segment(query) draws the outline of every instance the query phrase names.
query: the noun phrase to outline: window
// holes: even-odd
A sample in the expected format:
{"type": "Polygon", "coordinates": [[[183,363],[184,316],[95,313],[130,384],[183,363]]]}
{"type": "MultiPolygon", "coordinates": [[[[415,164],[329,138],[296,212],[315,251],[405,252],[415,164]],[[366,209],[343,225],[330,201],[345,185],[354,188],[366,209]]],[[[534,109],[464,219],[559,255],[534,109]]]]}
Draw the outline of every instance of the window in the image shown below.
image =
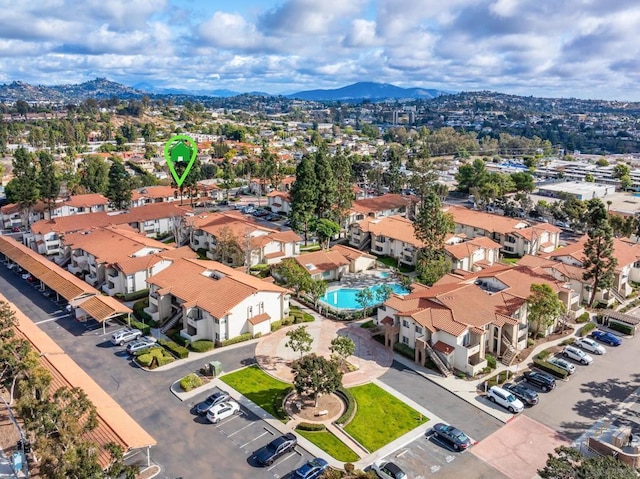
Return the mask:
{"type": "Polygon", "coordinates": [[[462,344],[465,348],[466,347],[469,345],[470,341],[470,334],[468,330],[464,335],[463,337],[462,344]]]}
{"type": "Polygon", "coordinates": [[[418,326],[415,326],[415,332],[419,334],[422,334],[423,330],[422,327],[418,326]]]}
{"type": "Polygon", "coordinates": [[[410,344],[409,343],[409,338],[405,336],[402,336],[402,343],[406,345],[410,344]]]}
{"type": "Polygon", "coordinates": [[[407,320],[404,320],[402,321],[403,327],[408,328],[409,328],[409,324],[407,320]]]}

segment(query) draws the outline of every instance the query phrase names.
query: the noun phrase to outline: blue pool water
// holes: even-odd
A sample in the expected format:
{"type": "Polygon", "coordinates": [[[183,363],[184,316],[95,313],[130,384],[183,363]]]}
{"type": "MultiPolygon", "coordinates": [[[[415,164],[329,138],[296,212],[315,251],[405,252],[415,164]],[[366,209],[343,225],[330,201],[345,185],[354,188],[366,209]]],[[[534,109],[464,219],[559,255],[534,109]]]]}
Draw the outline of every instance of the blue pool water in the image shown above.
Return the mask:
{"type": "MultiPolygon", "coordinates": [[[[342,309],[361,309],[362,305],[357,301],[356,297],[360,289],[348,288],[340,288],[326,293],[318,300],[321,302],[332,307],[342,309]]],[[[402,295],[410,293],[404,288],[399,284],[395,283],[388,283],[392,288],[394,293],[402,295]]],[[[370,287],[374,294],[374,301],[370,306],[374,306],[381,303],[375,299],[375,294],[381,285],[380,285],[370,287]]]]}
{"type": "Polygon", "coordinates": [[[388,272],[380,272],[376,274],[377,277],[382,278],[384,279],[389,277],[392,274],[388,272]]]}

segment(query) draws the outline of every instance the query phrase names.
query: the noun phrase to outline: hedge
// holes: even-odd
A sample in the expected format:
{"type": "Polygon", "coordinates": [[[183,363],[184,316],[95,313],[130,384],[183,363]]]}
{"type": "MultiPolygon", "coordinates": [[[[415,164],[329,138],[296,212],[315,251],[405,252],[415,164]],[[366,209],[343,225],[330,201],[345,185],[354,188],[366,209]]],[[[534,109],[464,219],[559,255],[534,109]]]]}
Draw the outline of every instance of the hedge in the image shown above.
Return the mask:
{"type": "Polygon", "coordinates": [[[137,319],[148,324],[152,319],[151,315],[150,315],[143,310],[149,305],[149,301],[148,297],[136,302],[132,307],[134,315],[137,319]]]}
{"type": "Polygon", "coordinates": [[[581,323],[585,323],[589,321],[590,321],[590,314],[589,312],[585,312],[576,318],[576,323],[580,324],[581,323]]]}
{"type": "Polygon", "coordinates": [[[338,395],[346,402],[347,406],[345,411],[334,423],[341,425],[345,425],[349,423],[353,418],[357,410],[357,405],[355,399],[348,389],[345,389],[344,387],[340,387],[334,392],[338,395]]]}
{"type": "Polygon", "coordinates": [[[179,384],[183,391],[187,392],[200,386],[203,384],[202,379],[194,373],[191,373],[180,380],[179,384]]]}
{"type": "Polygon", "coordinates": [[[214,344],[212,341],[206,340],[199,340],[194,342],[189,345],[190,349],[194,351],[195,352],[203,353],[211,350],[214,348],[214,344]]]}
{"type": "Polygon", "coordinates": [[[171,363],[176,359],[170,356],[164,356],[160,358],[157,358],[157,362],[159,367],[171,363]]]}
{"type": "Polygon", "coordinates": [[[171,335],[167,334],[167,336],[177,344],[186,348],[189,347],[190,341],[182,336],[181,336],[180,332],[176,330],[176,331],[171,334],[171,335]]]}
{"type": "Polygon", "coordinates": [[[546,350],[541,351],[536,355],[536,359],[545,360],[551,353],[552,352],[548,349],[544,349],[546,350]]]}
{"type": "Polygon", "coordinates": [[[137,361],[141,366],[146,367],[150,367],[150,366],[154,359],[155,359],[153,355],[147,352],[137,356],[137,361]]]}
{"type": "Polygon", "coordinates": [[[174,342],[163,339],[159,339],[158,342],[160,344],[175,355],[176,355],[178,359],[184,359],[188,357],[189,351],[185,347],[181,346],[174,342]]]}
{"type": "Polygon", "coordinates": [[[533,364],[540,369],[562,379],[566,378],[568,375],[567,371],[543,360],[538,359],[534,359],[533,364]]]}
{"type": "Polygon", "coordinates": [[[285,421],[288,419],[288,414],[284,408],[284,399],[294,390],[294,386],[290,386],[285,389],[281,393],[274,396],[272,405],[278,419],[285,421]]]}
{"type": "Polygon", "coordinates": [[[614,321],[610,321],[608,327],[613,330],[616,331],[629,335],[633,335],[635,331],[635,329],[633,326],[622,323],[621,323],[614,321]]]}
{"type": "Polygon", "coordinates": [[[148,289],[144,289],[130,293],[127,293],[123,295],[123,299],[126,301],[133,301],[148,297],[149,293],[149,289],[147,288],[148,289]]]}
{"type": "Polygon", "coordinates": [[[398,353],[407,358],[413,360],[415,360],[415,351],[414,349],[409,347],[409,346],[402,343],[395,343],[393,347],[394,351],[398,352],[398,353]]]}
{"type": "Polygon", "coordinates": [[[144,335],[149,335],[150,333],[150,326],[135,320],[131,320],[131,326],[135,328],[140,330],[144,335]]]}
{"type": "Polygon", "coordinates": [[[597,328],[597,327],[596,323],[591,322],[586,324],[580,329],[579,334],[580,338],[585,336],[592,331],[597,328]]]}
{"type": "Polygon", "coordinates": [[[151,369],[168,364],[174,361],[176,359],[163,348],[158,346],[154,346],[149,349],[136,352],[137,360],[140,365],[151,369]]]}
{"type": "Polygon", "coordinates": [[[298,430],[314,432],[323,431],[326,429],[326,425],[319,423],[314,423],[300,422],[296,427],[298,430]]]}
{"type": "Polygon", "coordinates": [[[236,337],[222,341],[221,342],[221,346],[227,346],[245,341],[253,339],[253,337],[251,333],[244,333],[236,337]]]}

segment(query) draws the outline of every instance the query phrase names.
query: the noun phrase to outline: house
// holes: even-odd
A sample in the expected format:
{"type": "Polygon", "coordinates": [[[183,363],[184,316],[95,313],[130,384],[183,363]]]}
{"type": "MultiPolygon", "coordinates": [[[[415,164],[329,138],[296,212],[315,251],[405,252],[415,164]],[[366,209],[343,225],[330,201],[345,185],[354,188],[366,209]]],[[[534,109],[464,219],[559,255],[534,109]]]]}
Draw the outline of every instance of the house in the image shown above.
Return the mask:
{"type": "Polygon", "coordinates": [[[186,220],[185,225],[192,250],[203,250],[208,258],[218,260],[233,266],[264,264],[274,264],[287,257],[292,257],[299,253],[300,236],[291,230],[281,231],[258,225],[253,219],[246,217],[237,211],[220,212],[194,216],[186,220]]]}
{"type": "Polygon", "coordinates": [[[56,203],[52,208],[50,217],[48,211],[45,210],[44,218],[47,219],[55,217],[68,216],[79,214],[84,214],[100,212],[104,212],[108,210],[109,200],[103,195],[95,193],[79,195],[73,195],[59,203],[56,203]]]}
{"type": "Polygon", "coordinates": [[[384,194],[384,195],[372,198],[367,198],[354,201],[350,210],[348,220],[348,224],[368,218],[378,218],[387,216],[398,215],[410,217],[415,213],[415,207],[417,203],[417,198],[398,194],[384,194]]]}
{"type": "Polygon", "coordinates": [[[450,235],[445,241],[444,251],[451,261],[452,269],[474,272],[492,265],[500,260],[500,245],[487,237],[480,237],[469,239],[464,235],[450,235]]]}
{"type": "Polygon", "coordinates": [[[566,284],[540,268],[531,268],[526,266],[495,265],[476,273],[448,274],[431,287],[416,284],[412,285],[410,294],[403,296],[393,294],[378,310],[376,322],[385,335],[385,344],[391,348],[397,341],[414,350],[416,363],[423,364],[428,356],[446,372],[455,369],[473,377],[486,367],[486,353],[491,353],[509,364],[520,350],[526,348],[529,328],[527,317],[527,302],[532,284],[546,283],[558,294],[561,301],[568,306],[574,294],[566,284]]]}
{"type": "Polygon", "coordinates": [[[199,199],[199,204],[211,203],[219,201],[223,199],[223,193],[218,186],[216,179],[206,179],[197,182],[198,195],[199,199]]]}
{"type": "Polygon", "coordinates": [[[296,262],[301,266],[306,269],[314,280],[320,280],[331,281],[338,280],[346,273],[358,273],[375,267],[376,257],[342,245],[336,245],[329,250],[324,250],[302,254],[295,257],[296,262]]]}
{"type": "Polygon", "coordinates": [[[234,338],[244,333],[257,334],[268,334],[271,330],[271,323],[280,320],[289,314],[289,294],[287,290],[267,281],[262,280],[217,262],[182,258],[174,262],[167,268],[147,280],[149,287],[149,307],[144,310],[160,323],[166,322],[164,329],[179,325],[181,335],[190,341],[211,340],[219,344],[223,341],[234,338]]]}
{"type": "Polygon", "coordinates": [[[349,244],[358,249],[368,251],[379,256],[388,256],[396,259],[399,264],[415,265],[419,248],[423,246],[422,242],[415,237],[415,231],[412,221],[400,215],[389,215],[391,216],[368,217],[350,225],[349,230],[349,244]]]}
{"type": "Polygon", "coordinates": [[[164,186],[161,185],[157,186],[149,186],[137,189],[132,191],[131,207],[134,208],[146,205],[152,203],[163,203],[176,201],[180,201],[178,190],[170,186],[164,186]]]}
{"type": "Polygon", "coordinates": [[[527,220],[502,216],[473,210],[457,206],[450,206],[444,210],[453,216],[456,234],[464,234],[469,238],[475,238],[481,236],[487,237],[500,244],[502,253],[516,256],[533,255],[548,253],[559,247],[561,229],[547,223],[540,223],[536,224],[527,220]]]}
{"type": "Polygon", "coordinates": [[[184,217],[192,213],[192,209],[188,207],[161,203],[163,204],[151,204],[132,209],[124,213],[110,213],[102,212],[53,218],[49,220],[41,220],[33,224],[30,232],[24,235],[25,244],[41,254],[50,256],[59,255],[55,260],[58,264],[64,264],[70,259],[62,254],[61,239],[64,235],[89,229],[93,227],[102,227],[112,225],[128,225],[147,236],[155,237],[174,233],[175,225],[184,217]]]}
{"type": "Polygon", "coordinates": [[[290,194],[286,192],[277,191],[273,191],[267,194],[267,206],[271,208],[271,211],[279,213],[288,215],[291,211],[291,199],[290,194]]]}

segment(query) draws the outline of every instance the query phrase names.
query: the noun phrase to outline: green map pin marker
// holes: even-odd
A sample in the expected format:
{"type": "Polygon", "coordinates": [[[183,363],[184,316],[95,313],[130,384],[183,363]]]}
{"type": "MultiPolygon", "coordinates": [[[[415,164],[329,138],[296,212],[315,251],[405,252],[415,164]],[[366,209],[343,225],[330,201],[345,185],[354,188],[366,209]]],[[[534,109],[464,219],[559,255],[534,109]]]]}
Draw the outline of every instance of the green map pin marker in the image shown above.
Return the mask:
{"type": "Polygon", "coordinates": [[[179,188],[183,184],[193,165],[197,156],[197,143],[190,137],[186,135],[176,135],[166,142],[164,149],[164,155],[173,178],[179,188]],[[176,163],[188,163],[181,176],[176,170],[176,163]]]}

